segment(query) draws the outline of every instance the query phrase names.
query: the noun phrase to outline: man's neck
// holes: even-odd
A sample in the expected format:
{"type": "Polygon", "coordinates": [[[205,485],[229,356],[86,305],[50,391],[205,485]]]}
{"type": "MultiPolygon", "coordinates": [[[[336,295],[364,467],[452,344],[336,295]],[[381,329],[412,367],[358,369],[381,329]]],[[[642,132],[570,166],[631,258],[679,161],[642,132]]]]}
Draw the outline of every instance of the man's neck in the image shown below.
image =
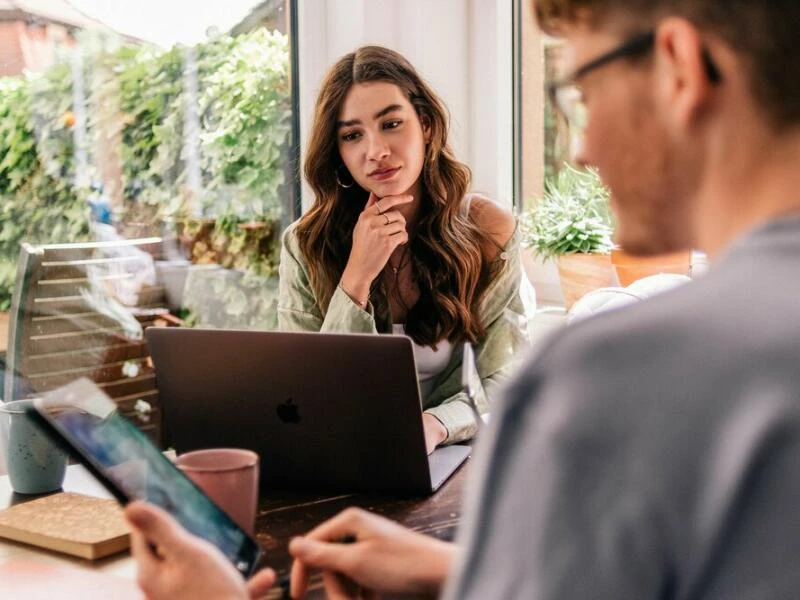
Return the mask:
{"type": "Polygon", "coordinates": [[[739,143],[731,148],[711,171],[699,193],[696,232],[698,247],[713,257],[721,252],[736,238],[766,222],[791,213],[800,213],[800,130],[790,135],[773,136],[765,135],[759,136],[746,144],[739,143]]]}

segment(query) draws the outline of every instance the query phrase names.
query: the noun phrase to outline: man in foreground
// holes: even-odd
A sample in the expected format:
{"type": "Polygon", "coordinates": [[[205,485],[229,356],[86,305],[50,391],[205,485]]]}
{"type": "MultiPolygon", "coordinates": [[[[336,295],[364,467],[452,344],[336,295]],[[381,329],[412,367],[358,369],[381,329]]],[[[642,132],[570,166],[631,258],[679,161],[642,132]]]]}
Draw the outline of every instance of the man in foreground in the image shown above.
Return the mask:
{"type": "MultiPolygon", "coordinates": [[[[454,547],[406,530],[379,517],[351,509],[291,544],[293,598],[304,594],[309,568],[321,568],[330,598],[349,598],[381,591],[443,593],[445,598],[636,598],[800,598],[800,404],[800,168],[800,45],[800,3],[790,0],[534,0],[542,28],[565,38],[573,54],[574,74],[553,87],[554,99],[575,128],[583,127],[581,161],[596,165],[613,195],[620,242],[627,251],[645,254],[695,247],[706,251],[715,263],[705,278],[655,299],[570,326],[524,368],[492,416],[492,425],[480,444],[457,552],[454,547]],[[333,544],[344,534],[356,536],[353,545],[333,544]]],[[[136,522],[137,512],[162,525],[169,517],[140,505],[131,508],[136,536],[157,546],[173,542],[136,522]]],[[[165,558],[159,566],[189,578],[215,578],[215,570],[165,558]]],[[[138,544],[137,560],[148,561],[148,545],[138,544]]]]}

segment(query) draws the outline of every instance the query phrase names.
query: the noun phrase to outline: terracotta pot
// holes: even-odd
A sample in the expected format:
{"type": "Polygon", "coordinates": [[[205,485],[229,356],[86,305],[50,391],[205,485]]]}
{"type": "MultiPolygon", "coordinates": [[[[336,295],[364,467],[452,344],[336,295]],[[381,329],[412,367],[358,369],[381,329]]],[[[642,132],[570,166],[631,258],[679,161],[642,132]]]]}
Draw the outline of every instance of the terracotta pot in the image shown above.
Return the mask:
{"type": "Polygon", "coordinates": [[[685,275],[689,275],[692,255],[690,250],[673,253],[662,254],[650,256],[633,256],[620,249],[613,249],[611,255],[611,259],[619,285],[625,287],[642,278],[659,273],[669,273],[685,275]]]}
{"type": "Polygon", "coordinates": [[[614,273],[609,254],[594,254],[572,253],[559,256],[557,262],[565,307],[568,311],[574,303],[587,293],[596,289],[614,285],[614,273]]]}

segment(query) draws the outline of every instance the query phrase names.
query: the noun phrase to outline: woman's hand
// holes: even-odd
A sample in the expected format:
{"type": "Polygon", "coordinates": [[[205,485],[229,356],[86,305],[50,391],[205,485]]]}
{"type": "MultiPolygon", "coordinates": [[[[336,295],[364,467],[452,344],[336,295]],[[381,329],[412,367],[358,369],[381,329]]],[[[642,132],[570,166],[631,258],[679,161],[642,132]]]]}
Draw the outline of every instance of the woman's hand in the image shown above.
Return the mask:
{"type": "Polygon", "coordinates": [[[381,273],[394,250],[399,246],[409,241],[405,217],[394,207],[414,201],[411,195],[389,196],[379,199],[372,192],[354,228],[352,246],[349,258],[341,279],[341,286],[357,303],[368,297],[372,282],[381,273]]]}
{"type": "Polygon", "coordinates": [[[447,437],[447,430],[439,419],[433,415],[428,413],[423,413],[423,426],[427,453],[430,455],[440,443],[444,442],[447,437]]]}
{"type": "Polygon", "coordinates": [[[204,598],[254,599],[263,597],[275,582],[275,573],[270,569],[261,570],[247,583],[228,560],[215,546],[189,533],[171,516],[157,507],[141,502],[132,502],[125,510],[125,515],[131,527],[131,550],[138,567],[138,584],[149,600],[172,600],[204,598]]]}
{"type": "Polygon", "coordinates": [[[328,599],[339,600],[347,598],[370,598],[379,593],[420,594],[437,596],[450,569],[455,550],[453,545],[409,530],[390,520],[356,508],[350,508],[320,525],[304,537],[295,538],[289,545],[289,551],[295,559],[291,572],[291,598],[302,598],[307,588],[310,568],[323,569],[323,581],[328,599]],[[344,538],[355,539],[353,543],[340,543],[344,538]]]}

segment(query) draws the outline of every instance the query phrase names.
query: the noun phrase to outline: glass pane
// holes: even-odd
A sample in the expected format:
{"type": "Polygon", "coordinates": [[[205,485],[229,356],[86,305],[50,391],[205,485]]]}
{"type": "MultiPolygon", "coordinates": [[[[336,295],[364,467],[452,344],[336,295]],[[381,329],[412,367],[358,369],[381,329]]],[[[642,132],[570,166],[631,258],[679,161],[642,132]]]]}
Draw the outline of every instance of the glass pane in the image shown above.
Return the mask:
{"type": "MultiPolygon", "coordinates": [[[[124,3],[101,0],[73,0],[69,2],[39,2],[10,12],[0,7],[1,38],[19,51],[0,52],[0,352],[14,353],[14,365],[26,360],[36,323],[21,324],[34,313],[22,306],[42,294],[41,273],[20,257],[20,243],[28,243],[31,255],[41,254],[43,245],[100,242],[108,245],[92,246],[87,260],[102,261],[121,241],[157,238],[157,242],[131,245],[144,258],[125,271],[126,285],[98,286],[96,277],[65,275],[71,282],[49,283],[49,290],[82,288],[77,279],[92,280],[92,293],[106,294],[100,305],[138,315],[147,310],[168,311],[171,324],[265,329],[276,327],[277,265],[281,231],[296,215],[295,103],[291,95],[292,49],[289,0],[203,0],[175,3],[152,0],[124,3]],[[8,324],[25,336],[7,339],[8,324]]],[[[77,320],[53,310],[46,317],[72,323],[64,329],[79,337],[81,322],[88,328],[110,320],[123,324],[133,322],[118,314],[77,320]]],[[[120,325],[118,334],[134,339],[142,334],[120,325]]]]}

